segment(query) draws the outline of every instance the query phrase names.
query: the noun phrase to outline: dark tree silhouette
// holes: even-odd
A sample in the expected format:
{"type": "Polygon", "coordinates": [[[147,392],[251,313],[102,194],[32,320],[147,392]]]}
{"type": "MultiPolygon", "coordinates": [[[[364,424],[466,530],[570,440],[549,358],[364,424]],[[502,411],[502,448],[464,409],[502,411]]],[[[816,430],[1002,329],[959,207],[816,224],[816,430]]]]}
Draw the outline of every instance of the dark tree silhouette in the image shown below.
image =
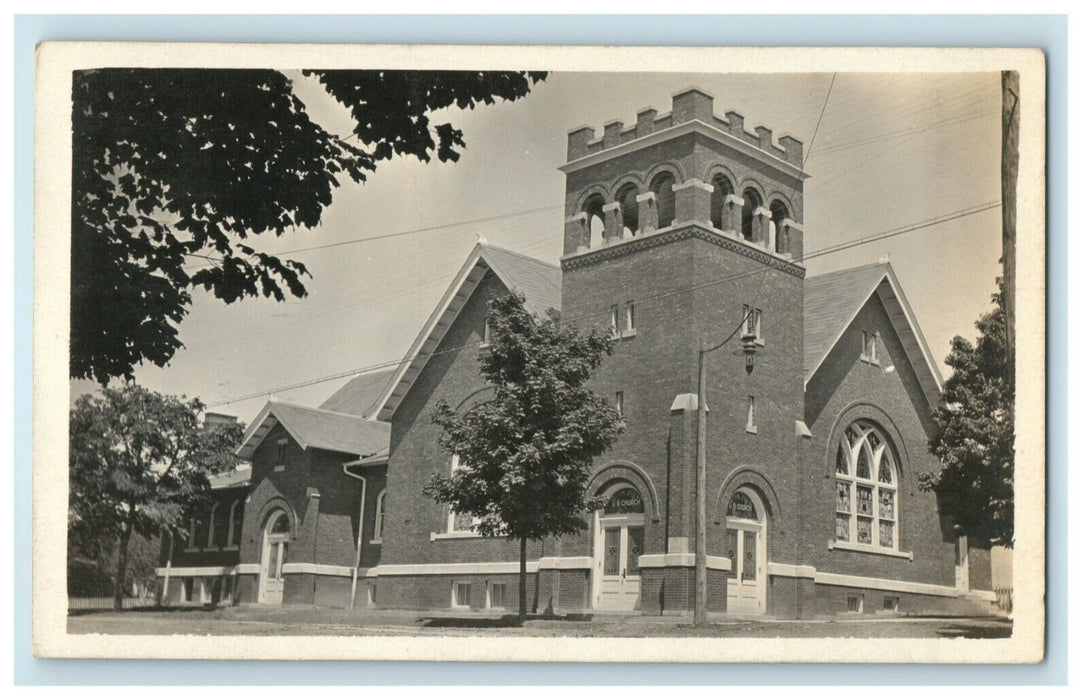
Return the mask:
{"type": "Polygon", "coordinates": [[[399,155],[456,162],[463,133],[448,122],[431,123],[431,112],[453,106],[465,108],[523,97],[543,73],[423,71],[307,71],[354,117],[353,135],[334,135],[312,120],[288,76],[275,70],[99,69],[73,73],[72,228],[70,376],[106,383],[112,377],[131,377],[137,363],[166,364],[181,346],[176,329],[188,311],[192,289],[202,287],[227,303],[260,295],[282,300],[287,294],[305,296],[306,266],[258,251],[251,239],[262,234],[283,235],[293,228],[315,227],[332,199],[332,191],[347,180],[361,184],[380,162],[399,155]]]}
{"type": "Polygon", "coordinates": [[[995,307],[975,322],[980,334],[974,345],[961,336],[955,337],[946,363],[954,369],[944,386],[941,405],[933,412],[939,430],[929,447],[941,461],[941,471],[921,475],[922,486],[937,493],[940,511],[951,518],[964,535],[994,545],[1011,546],[1014,538],[1013,521],[1014,434],[1013,415],[1014,388],[1008,381],[1006,358],[1007,341],[1003,282],[999,277],[999,292],[992,296],[995,307]]]}
{"type": "Polygon", "coordinates": [[[201,401],[167,396],[130,384],[120,389],[103,388],[101,396],[82,395],[69,415],[69,546],[86,545],[85,558],[101,558],[104,543],[116,544],[116,571],[114,577],[114,609],[121,609],[128,568],[129,545],[134,534],[146,538],[156,537],[164,530],[188,530],[185,519],[192,508],[204,505],[209,493],[209,475],[232,472],[237,462],[233,449],[241,442],[242,426],[238,423],[205,430],[200,422],[201,401]]]}

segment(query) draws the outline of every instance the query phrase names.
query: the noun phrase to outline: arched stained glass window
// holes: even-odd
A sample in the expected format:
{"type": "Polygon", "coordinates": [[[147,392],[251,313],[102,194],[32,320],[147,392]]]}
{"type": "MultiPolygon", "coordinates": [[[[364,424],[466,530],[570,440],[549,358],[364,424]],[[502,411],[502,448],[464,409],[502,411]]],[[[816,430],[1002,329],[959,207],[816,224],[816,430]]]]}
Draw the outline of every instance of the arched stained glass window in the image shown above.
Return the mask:
{"type": "Polygon", "coordinates": [[[837,449],[835,501],[836,520],[835,535],[837,541],[894,549],[898,546],[897,466],[892,446],[877,426],[867,422],[857,422],[848,427],[840,437],[837,449]]]}

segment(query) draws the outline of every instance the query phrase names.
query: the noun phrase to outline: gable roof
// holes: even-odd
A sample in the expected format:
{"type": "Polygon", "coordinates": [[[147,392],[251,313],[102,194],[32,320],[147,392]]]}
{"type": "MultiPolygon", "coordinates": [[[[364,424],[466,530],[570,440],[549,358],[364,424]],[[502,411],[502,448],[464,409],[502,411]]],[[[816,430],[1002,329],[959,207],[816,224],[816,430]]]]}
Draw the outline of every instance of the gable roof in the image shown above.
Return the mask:
{"type": "Polygon", "coordinates": [[[382,398],[384,389],[395,372],[394,368],[384,371],[360,375],[351,379],[321,404],[319,408],[330,411],[364,417],[370,414],[375,407],[375,403],[382,398]]]}
{"type": "Polygon", "coordinates": [[[414,341],[386,388],[384,396],[369,417],[389,421],[402,400],[426,365],[431,353],[436,349],[468,300],[488,271],[492,271],[508,289],[515,289],[525,294],[525,307],[531,312],[543,315],[550,308],[559,309],[561,296],[561,272],[559,266],[479,241],[475,246],[414,341]]]}
{"type": "Polygon", "coordinates": [[[386,423],[366,420],[362,417],[274,400],[268,402],[243,436],[243,442],[235,454],[243,459],[252,459],[255,450],[276,424],[280,424],[303,449],[315,448],[362,456],[371,455],[389,446],[390,426],[386,423]]]}
{"type": "Polygon", "coordinates": [[[851,323],[873,295],[877,294],[887,313],[929,402],[933,407],[940,399],[942,381],[940,373],[911,308],[890,264],[884,261],[838,271],[806,279],[804,291],[804,353],[806,385],[822,365],[851,323]]]}

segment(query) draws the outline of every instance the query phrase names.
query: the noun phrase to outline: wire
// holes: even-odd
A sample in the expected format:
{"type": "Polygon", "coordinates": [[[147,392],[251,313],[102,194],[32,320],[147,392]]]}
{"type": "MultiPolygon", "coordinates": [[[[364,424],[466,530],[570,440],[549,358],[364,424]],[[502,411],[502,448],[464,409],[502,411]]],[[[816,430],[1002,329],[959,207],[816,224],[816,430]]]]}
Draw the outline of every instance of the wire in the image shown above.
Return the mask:
{"type": "MultiPolygon", "coordinates": [[[[268,254],[276,257],[294,254],[386,239],[462,226],[489,222],[564,207],[563,202],[549,205],[499,214],[481,218],[448,223],[384,234],[289,250],[269,253],[268,254]]],[[[209,260],[222,262],[224,258],[191,253],[186,253],[187,256],[203,258],[209,260]]]]}
{"type": "MultiPolygon", "coordinates": [[[[813,251],[802,260],[809,260],[888,238],[923,229],[1000,207],[1002,201],[992,201],[983,204],[891,229],[813,251]]],[[[303,387],[385,369],[410,362],[418,357],[429,358],[461,351],[467,346],[458,346],[430,353],[419,353],[411,357],[405,356],[360,368],[339,372],[323,377],[284,385],[274,389],[238,396],[217,403],[207,404],[210,408],[227,405],[303,387]]],[[[768,269],[757,270],[731,275],[700,284],[646,297],[639,302],[643,304],[721,284],[738,281],[759,274],[767,275],[768,269]]],[[[596,314],[580,318],[563,319],[568,324],[600,316],[596,314]]],[[[756,298],[750,307],[755,307],[756,298]]]]}

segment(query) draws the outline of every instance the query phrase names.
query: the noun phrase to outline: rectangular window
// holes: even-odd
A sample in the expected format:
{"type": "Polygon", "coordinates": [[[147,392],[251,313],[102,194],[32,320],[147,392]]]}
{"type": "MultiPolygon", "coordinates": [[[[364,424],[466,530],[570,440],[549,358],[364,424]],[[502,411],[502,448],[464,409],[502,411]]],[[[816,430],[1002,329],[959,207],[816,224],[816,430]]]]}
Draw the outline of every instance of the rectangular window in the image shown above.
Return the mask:
{"type": "Polygon", "coordinates": [[[755,419],[755,396],[748,396],[748,402],[746,432],[756,433],[757,429],[755,419]]]}
{"type": "Polygon", "coordinates": [[[636,330],[636,314],[634,302],[628,301],[626,309],[626,318],[627,330],[632,331],[636,330]]]}
{"type": "Polygon", "coordinates": [[[620,326],[619,310],[618,306],[615,305],[611,307],[610,314],[610,328],[613,336],[619,336],[620,326]]]}
{"type": "Polygon", "coordinates": [[[875,332],[871,335],[869,340],[868,357],[870,361],[875,364],[878,364],[877,351],[877,347],[878,333],[875,332]]]}
{"type": "Polygon", "coordinates": [[[367,596],[367,607],[375,607],[377,600],[377,588],[375,584],[368,584],[366,588],[367,596]]]}
{"type": "Polygon", "coordinates": [[[861,331],[861,337],[862,343],[860,356],[864,360],[868,359],[869,341],[869,337],[867,331],[861,331]]]}
{"type": "Polygon", "coordinates": [[[618,414],[623,418],[625,414],[624,409],[624,391],[616,392],[616,396],[615,407],[618,414]]]}
{"type": "Polygon", "coordinates": [[[468,582],[455,582],[453,593],[453,607],[466,608],[470,607],[471,595],[471,584],[468,582]]]}
{"type": "Polygon", "coordinates": [[[861,599],[856,596],[849,596],[847,599],[847,610],[850,612],[862,612],[862,606],[861,599]]]}
{"type": "Polygon", "coordinates": [[[484,322],[482,337],[482,344],[486,345],[490,344],[491,340],[490,320],[486,318],[484,322]]]}
{"type": "Polygon", "coordinates": [[[503,583],[490,583],[488,589],[489,598],[488,599],[488,608],[506,608],[505,597],[505,593],[506,585],[503,583]]]}
{"type": "Polygon", "coordinates": [[[188,577],[183,580],[183,598],[185,602],[193,602],[194,586],[194,577],[188,577]]]}
{"type": "Polygon", "coordinates": [[[883,607],[885,611],[898,611],[898,597],[886,596],[883,601],[883,607]]]}
{"type": "Polygon", "coordinates": [[[277,441],[277,451],[276,460],[274,468],[275,471],[279,472],[284,470],[286,465],[286,455],[288,440],[286,439],[281,439],[277,441]]]}

